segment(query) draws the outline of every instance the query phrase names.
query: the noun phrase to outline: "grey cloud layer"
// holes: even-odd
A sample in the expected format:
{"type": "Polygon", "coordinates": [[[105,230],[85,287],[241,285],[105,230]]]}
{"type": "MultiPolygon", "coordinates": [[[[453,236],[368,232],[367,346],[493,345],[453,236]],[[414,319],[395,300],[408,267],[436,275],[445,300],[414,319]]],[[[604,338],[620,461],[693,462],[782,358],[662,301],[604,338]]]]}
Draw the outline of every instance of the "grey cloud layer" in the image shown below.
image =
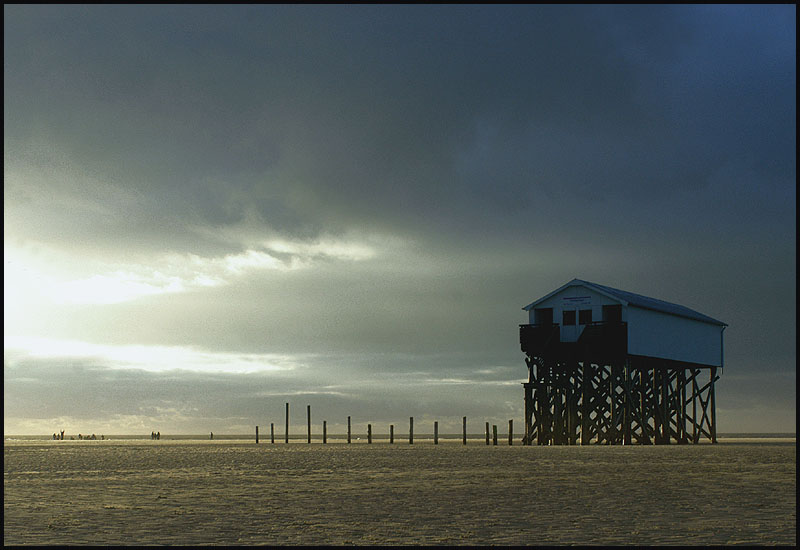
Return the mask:
{"type": "MultiPolygon", "coordinates": [[[[594,201],[604,201],[613,216],[624,213],[612,203],[631,196],[640,207],[683,189],[699,189],[733,161],[744,169],[765,168],[767,188],[786,185],[793,172],[794,124],[784,115],[793,108],[794,63],[788,64],[789,50],[777,49],[789,26],[779,18],[789,7],[747,10],[686,8],[438,8],[420,8],[103,8],[5,8],[17,17],[6,29],[6,165],[43,171],[39,184],[59,193],[99,193],[106,184],[123,188],[131,197],[111,223],[109,237],[133,231],[142,240],[177,242],[187,223],[219,225],[235,221],[252,205],[275,229],[310,236],[324,228],[345,229],[353,224],[413,233],[420,227],[447,231],[493,232],[499,214],[525,219],[544,199],[573,222],[594,201]],[[757,32],[738,20],[769,14],[769,27],[757,32]],[[60,162],[80,172],[72,177],[54,178],[60,162]],[[737,24],[719,31],[717,24],[733,20],[737,24]]],[[[86,226],[58,227],[64,233],[97,231],[91,217],[86,226]]],[[[550,212],[538,224],[558,222],[550,212]]],[[[25,194],[11,186],[6,198],[25,194]]],[[[720,217],[709,204],[705,215],[720,217]]]]}
{"type": "MultiPolygon", "coordinates": [[[[56,251],[82,265],[104,261],[159,265],[165,253],[221,258],[275,235],[310,241],[326,236],[380,237],[376,258],[363,261],[318,261],[305,271],[252,271],[225,285],[104,306],[55,306],[35,320],[50,336],[121,344],[186,345],[218,350],[327,355],[310,370],[327,375],[326,364],[347,384],[389,372],[440,371],[440,376],[458,378],[491,365],[522,364],[515,325],[525,320],[520,307],[575,276],[681,303],[726,321],[726,372],[784,372],[794,368],[796,335],[796,7],[790,6],[4,6],[4,239],[7,246],[56,251]]],[[[501,395],[522,401],[517,387],[501,395]]],[[[366,390],[377,409],[383,398],[366,390]]],[[[294,391],[289,381],[276,392],[294,391]]]]}

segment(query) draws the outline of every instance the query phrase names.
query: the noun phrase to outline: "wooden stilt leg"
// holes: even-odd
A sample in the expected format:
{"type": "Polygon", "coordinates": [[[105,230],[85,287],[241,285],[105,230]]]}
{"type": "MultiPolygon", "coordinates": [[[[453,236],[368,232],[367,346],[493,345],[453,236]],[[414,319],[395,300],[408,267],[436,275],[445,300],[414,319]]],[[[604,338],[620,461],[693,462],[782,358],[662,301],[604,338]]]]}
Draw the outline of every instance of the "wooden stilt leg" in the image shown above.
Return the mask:
{"type": "Polygon", "coordinates": [[[629,366],[625,365],[623,368],[623,383],[624,392],[623,396],[624,402],[624,434],[623,445],[630,445],[632,442],[632,432],[631,395],[631,389],[629,366]]]}
{"type": "Polygon", "coordinates": [[[589,395],[588,388],[591,383],[590,375],[591,367],[588,363],[588,361],[584,361],[582,370],[581,385],[581,445],[588,445],[590,441],[589,426],[589,395]]]}
{"type": "Polygon", "coordinates": [[[710,430],[711,436],[711,440],[712,444],[717,443],[716,425],[715,402],[715,389],[716,371],[716,367],[712,367],[710,376],[711,376],[710,386],[709,390],[710,394],[711,419],[710,424],[711,422],[710,430]]]}

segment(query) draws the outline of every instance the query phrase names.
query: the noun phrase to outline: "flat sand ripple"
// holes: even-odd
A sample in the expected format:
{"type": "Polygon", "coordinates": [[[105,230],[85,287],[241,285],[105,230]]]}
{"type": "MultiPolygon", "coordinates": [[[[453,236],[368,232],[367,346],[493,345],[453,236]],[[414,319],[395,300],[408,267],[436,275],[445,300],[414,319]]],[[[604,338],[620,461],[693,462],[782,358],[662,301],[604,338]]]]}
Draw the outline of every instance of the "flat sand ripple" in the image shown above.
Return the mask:
{"type": "Polygon", "coordinates": [[[4,445],[4,544],[186,544],[488,544],[501,545],[622,544],[627,545],[796,544],[796,446],[794,442],[707,445],[538,447],[443,444],[259,444],[248,442],[63,442],[4,445]]]}

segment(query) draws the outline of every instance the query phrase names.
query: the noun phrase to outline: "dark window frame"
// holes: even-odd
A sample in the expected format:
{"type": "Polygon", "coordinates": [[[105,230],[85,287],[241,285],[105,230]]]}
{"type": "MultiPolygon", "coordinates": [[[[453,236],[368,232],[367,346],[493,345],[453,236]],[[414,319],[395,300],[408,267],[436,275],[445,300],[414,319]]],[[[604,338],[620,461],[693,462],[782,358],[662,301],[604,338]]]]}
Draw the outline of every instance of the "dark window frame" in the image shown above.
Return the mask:
{"type": "Polygon", "coordinates": [[[535,324],[540,325],[550,325],[554,324],[554,312],[552,307],[550,308],[535,308],[534,313],[534,320],[535,324]]]}
{"type": "Polygon", "coordinates": [[[588,325],[592,323],[592,309],[587,309],[583,310],[579,310],[578,317],[578,325],[588,325]]]}
{"type": "Polygon", "coordinates": [[[576,315],[574,310],[563,310],[562,315],[562,324],[565,326],[576,326],[576,315]]]}
{"type": "Polygon", "coordinates": [[[622,323],[622,306],[618,304],[616,305],[603,305],[603,322],[608,323],[622,323]]]}

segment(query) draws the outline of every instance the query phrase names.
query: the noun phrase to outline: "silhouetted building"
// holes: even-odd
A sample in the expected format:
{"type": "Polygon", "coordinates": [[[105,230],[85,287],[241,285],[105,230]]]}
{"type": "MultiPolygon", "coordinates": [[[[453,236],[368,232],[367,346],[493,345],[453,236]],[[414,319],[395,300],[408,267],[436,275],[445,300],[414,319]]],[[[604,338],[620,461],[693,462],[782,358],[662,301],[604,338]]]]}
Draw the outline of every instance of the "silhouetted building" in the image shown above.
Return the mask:
{"type": "Polygon", "coordinates": [[[520,325],[520,341],[529,370],[529,381],[524,384],[526,433],[524,442],[542,444],[641,443],[697,442],[704,436],[716,443],[716,426],[714,384],[723,365],[723,332],[727,324],[683,306],[581,280],[575,279],[523,308],[529,313],[529,324],[520,325]]]}

